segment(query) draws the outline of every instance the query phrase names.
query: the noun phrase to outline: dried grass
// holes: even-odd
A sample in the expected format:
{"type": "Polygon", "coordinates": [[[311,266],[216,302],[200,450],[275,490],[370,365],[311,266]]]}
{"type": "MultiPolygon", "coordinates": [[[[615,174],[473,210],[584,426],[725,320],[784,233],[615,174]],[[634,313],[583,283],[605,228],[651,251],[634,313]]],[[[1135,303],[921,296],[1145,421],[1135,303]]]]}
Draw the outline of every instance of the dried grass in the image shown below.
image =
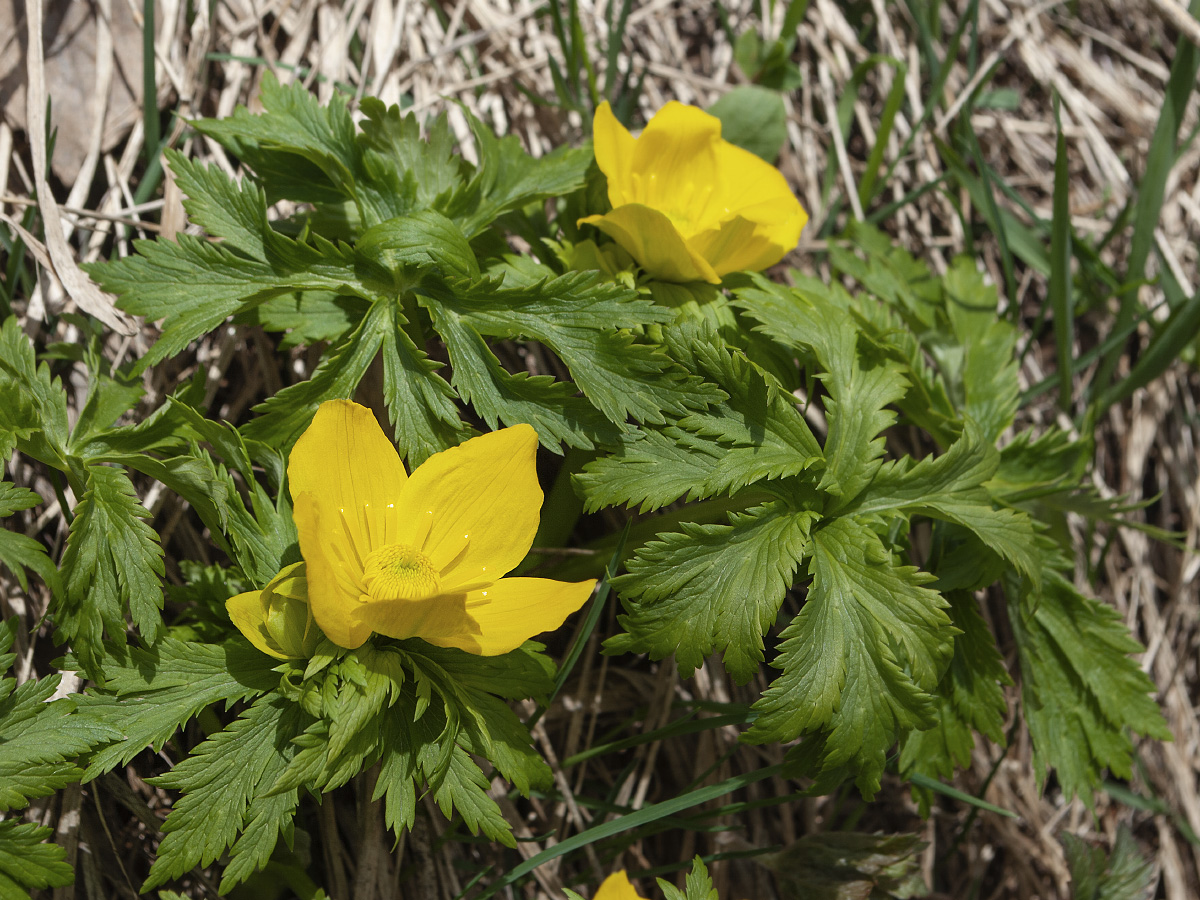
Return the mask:
{"type": "MultiPolygon", "coordinates": [[[[1066,830],[1108,846],[1118,826],[1127,823],[1161,870],[1160,896],[1176,900],[1200,896],[1200,847],[1188,841],[1181,824],[1200,834],[1200,730],[1196,719],[1199,561],[1131,531],[1077,530],[1082,576],[1094,569],[1100,589],[1149,648],[1143,660],[1177,738],[1173,744],[1143,743],[1135,790],[1162,798],[1170,814],[1134,810],[1101,794],[1094,818],[1051,786],[1038,793],[1027,733],[1018,726],[1008,752],[981,746],[959,785],[977,791],[996,769],[985,798],[1019,813],[1018,821],[981,815],[964,836],[967,809],[944,801],[924,823],[899,784],[887,784],[879,802],[868,807],[851,796],[791,801],[720,819],[737,836],[678,830],[635,843],[620,857],[542,867],[532,896],[558,898],[581,866],[648,868],[702,853],[786,843],[811,830],[848,827],[919,832],[929,843],[922,863],[945,897],[1020,898],[1068,897],[1067,870],[1057,836],[1066,830]]],[[[425,112],[445,111],[460,138],[468,133],[458,103],[539,154],[582,135],[578,114],[532,102],[526,93],[554,97],[548,59],[562,55],[540,6],[531,2],[384,0],[196,0],[191,20],[179,0],[160,0],[156,11],[159,104],[186,117],[227,115],[241,102],[253,108],[264,67],[296,74],[326,100],[338,84],[425,112]]],[[[1073,225],[1083,234],[1104,234],[1134,191],[1159,111],[1177,28],[1195,29],[1177,0],[1154,0],[1153,12],[1128,0],[1081,0],[1069,9],[1051,0],[981,0],[977,49],[983,69],[998,65],[994,86],[1016,91],[1017,108],[978,111],[970,119],[988,161],[1040,216],[1050,216],[1055,130],[1050,93],[1059,94],[1071,161],[1073,225]]],[[[53,160],[63,234],[73,257],[47,265],[69,284],[74,262],[131,253],[131,239],[186,229],[179,191],[168,179],[161,200],[135,204],[144,141],[137,67],[128,64],[128,46],[140,39],[141,7],[127,0],[96,0],[76,30],[48,35],[47,91],[61,97],[71,78],[95,87],[79,107],[54,104],[55,123],[74,149],[53,160]]],[[[832,108],[867,54],[841,3],[814,0],[798,36],[803,86],[788,97],[789,139],[779,164],[813,216],[807,235],[817,235],[830,212],[822,186],[831,153],[843,186],[859,177],[893,73],[885,67],[868,76],[854,106],[855,129],[846,143],[829,125],[832,108]]],[[[1150,523],[1184,532],[1193,548],[1200,530],[1196,372],[1182,364],[1100,423],[1095,480],[1101,492],[1155,500],[1142,513],[1150,523]]],[[[723,728],[686,741],[652,742],[559,773],[563,802],[505,807],[528,855],[606,817],[580,798],[605,796],[636,807],[674,795],[698,778],[718,779],[780,760],[779,748],[737,748],[735,730],[723,728]]],[[[565,695],[536,732],[540,749],[560,760],[608,734],[647,733],[667,721],[675,700],[748,701],[764,684],[736,687],[714,663],[682,683],[671,668],[598,655],[594,639],[565,695]]],[[[487,847],[438,841],[446,822],[435,810],[392,850],[369,804],[360,822],[339,819],[353,804],[323,805],[313,851],[335,896],[451,898],[480,863],[502,861],[487,847]],[[342,844],[357,835],[353,855],[342,844]]],[[[80,862],[79,886],[54,896],[133,896],[167,797],[147,787],[133,769],[34,807],[80,862]]],[[[619,63],[646,75],[641,107],[646,115],[670,98],[705,106],[742,78],[711,4],[697,0],[653,0],[638,5],[629,22],[619,63]]],[[[208,371],[216,413],[236,421],[258,397],[311,371],[313,353],[295,350],[282,368],[261,334],[226,328],[151,377],[150,405],[198,367],[208,371]]],[[[0,4],[0,109],[0,210],[11,227],[34,201],[38,153],[17,98],[23,8],[0,4]]],[[[1194,291],[1200,218],[1199,143],[1180,160],[1171,177],[1156,240],[1180,285],[1194,291]]],[[[971,200],[932,191],[897,212],[888,230],[939,270],[966,245],[971,200]]],[[[895,201],[943,173],[933,138],[954,127],[971,87],[963,57],[949,75],[946,110],[917,135],[886,188],[895,201]]],[[[872,0],[880,50],[909,64],[905,89],[911,111],[921,112],[928,86],[905,5],[872,0]]],[[[37,625],[47,600],[5,585],[0,611],[21,617],[18,678],[44,673],[55,651],[37,625]]],[[[152,488],[145,497],[171,556],[208,559],[207,543],[187,511],[152,488]]],[[[777,896],[766,870],[743,859],[712,868],[722,898],[777,896]]],[[[38,331],[40,312],[83,300],[45,273],[28,299],[26,328],[38,331]]],[[[60,546],[66,527],[54,502],[23,527],[60,546]]],[[[1042,279],[1026,271],[1011,302],[1036,312],[1047,293],[1042,279]]],[[[219,146],[181,131],[181,149],[234,171],[219,146]]],[[[584,30],[593,45],[604,41],[604,2],[581,4],[584,30]]],[[[1031,385],[1053,367],[1053,348],[1034,347],[1021,375],[1031,385]]],[[[769,9],[743,0],[728,7],[735,34],[769,9]]],[[[144,353],[149,332],[109,340],[116,360],[144,353]]],[[[1003,283],[997,245],[984,238],[976,246],[996,283],[1003,283]]],[[[893,160],[915,123],[901,114],[884,159],[893,160]]],[[[820,242],[808,236],[789,261],[810,270],[820,242]]],[[[751,787],[748,799],[779,797],[788,787],[778,779],[751,787]]],[[[1029,418],[1052,423],[1058,414],[1049,405],[1027,409],[1029,418]]],[[[948,3],[942,15],[948,33],[961,3],[948,3]]],[[[202,878],[188,889],[197,896],[217,896],[202,878]]],[[[1125,249],[1118,239],[1103,252],[1118,263],[1125,249]]],[[[59,324],[56,340],[78,338],[70,324],[59,324]]],[[[34,470],[17,463],[17,478],[34,479],[34,470]]],[[[1145,287],[1143,301],[1157,304],[1157,289],[1145,287]]],[[[31,482],[45,496],[55,496],[51,484],[31,482]]],[[[1197,123],[1193,102],[1183,131],[1197,123]]]]}

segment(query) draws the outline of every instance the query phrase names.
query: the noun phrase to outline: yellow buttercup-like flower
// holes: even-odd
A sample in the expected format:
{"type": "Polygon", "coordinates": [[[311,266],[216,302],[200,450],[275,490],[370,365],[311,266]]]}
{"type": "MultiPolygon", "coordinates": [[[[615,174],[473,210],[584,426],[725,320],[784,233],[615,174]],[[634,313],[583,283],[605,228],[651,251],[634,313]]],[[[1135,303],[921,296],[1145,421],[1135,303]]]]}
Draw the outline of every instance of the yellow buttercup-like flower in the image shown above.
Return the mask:
{"type": "Polygon", "coordinates": [[[245,592],[229,598],[226,603],[228,613],[233,623],[259,650],[278,659],[307,658],[313,654],[322,637],[320,630],[316,627],[307,599],[307,588],[304,563],[296,563],[285,568],[260,591],[245,592]]]}
{"type": "Polygon", "coordinates": [[[595,581],[572,583],[525,577],[504,578],[527,554],[537,530],[543,496],[535,472],[536,431],[524,424],[480,436],[432,456],[409,476],[371,411],[348,400],[324,402],[291,453],[288,471],[301,552],[307,565],[308,601],[317,624],[334,644],[353,650],[373,632],[399,639],[418,637],[434,645],[490,656],[512,651],[534,635],[559,627],[589,597],[595,581]]]}
{"type": "Polygon", "coordinates": [[[624,869],[609,876],[601,885],[595,895],[594,900],[645,900],[636,891],[627,876],[624,869]]]}
{"type": "Polygon", "coordinates": [[[721,121],[701,110],[672,101],[660,110],[636,140],[616,119],[607,102],[601,104],[594,117],[594,144],[597,163],[607,178],[612,212],[580,219],[604,231],[634,257],[646,272],[656,279],[673,282],[705,281],[716,284],[729,272],[762,269],[772,265],[795,247],[808,217],[779,171],[756,155],[721,139],[721,121]]]}

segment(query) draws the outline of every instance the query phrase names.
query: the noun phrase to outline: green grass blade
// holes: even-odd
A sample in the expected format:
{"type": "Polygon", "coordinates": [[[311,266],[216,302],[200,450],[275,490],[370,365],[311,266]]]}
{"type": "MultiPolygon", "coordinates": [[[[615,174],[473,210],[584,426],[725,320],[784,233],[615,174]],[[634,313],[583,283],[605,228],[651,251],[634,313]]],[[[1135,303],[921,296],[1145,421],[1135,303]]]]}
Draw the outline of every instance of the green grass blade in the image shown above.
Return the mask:
{"type": "Polygon", "coordinates": [[[1048,300],[1052,310],[1057,354],[1057,368],[1059,380],[1059,402],[1062,409],[1069,411],[1071,404],[1073,365],[1074,313],[1071,276],[1072,242],[1069,202],[1069,170],[1066,141],[1061,122],[1059,101],[1056,96],[1054,107],[1057,131],[1051,235],[1051,268],[1048,300]]]}
{"type": "MultiPolygon", "coordinates": [[[[1115,330],[1109,334],[1105,341],[1075,358],[1073,362],[1075,374],[1092,365],[1105,353],[1116,347],[1123,345],[1124,341],[1145,321],[1149,320],[1162,305],[1161,301],[1153,308],[1141,311],[1128,326],[1120,331],[1115,330]]],[[[1051,389],[1057,383],[1058,375],[1053,373],[1024,391],[1020,396],[1019,404],[1023,407],[1051,389]]]]}
{"type": "Polygon", "coordinates": [[[1006,221],[1002,216],[996,200],[993,182],[993,174],[984,159],[978,138],[970,124],[973,101],[969,101],[962,111],[960,121],[960,132],[963,136],[983,186],[982,196],[984,203],[982,210],[995,237],[999,246],[1002,270],[1005,282],[1004,291],[1007,298],[1015,298],[1017,285],[1013,255],[1006,227],[1006,221]]]}
{"type": "Polygon", "coordinates": [[[160,130],[158,113],[155,56],[155,0],[143,0],[143,43],[142,50],[143,76],[142,80],[143,98],[144,151],[148,165],[152,165],[160,151],[160,130]]]}
{"type": "Polygon", "coordinates": [[[700,719],[694,718],[694,714],[689,714],[651,731],[615,741],[598,743],[561,761],[561,768],[566,770],[586,760],[611,753],[623,751],[642,744],[663,740],[682,735],[699,733],[727,726],[742,726],[753,720],[756,717],[747,710],[745,712],[716,716],[700,719]]]}
{"type": "Polygon", "coordinates": [[[612,15],[615,4],[610,2],[607,9],[606,57],[607,61],[605,79],[604,97],[612,101],[616,99],[613,94],[615,86],[623,80],[618,77],[618,57],[623,44],[624,35],[629,15],[632,10],[632,0],[623,0],[615,25],[612,21],[612,15]]]}
{"type": "Polygon", "coordinates": [[[476,900],[484,900],[500,892],[540,866],[583,847],[664,818],[723,796],[750,785],[781,774],[782,765],[773,765],[723,781],[641,809],[573,835],[529,858],[492,883],[476,900]]]}
{"type": "Polygon", "coordinates": [[[893,84],[887,97],[876,134],[876,139],[867,160],[864,176],[859,185],[859,196],[862,207],[867,208],[875,195],[875,188],[884,153],[895,123],[895,119],[903,103],[905,95],[904,89],[907,67],[902,61],[887,58],[896,68],[893,84]]]}
{"type": "Polygon", "coordinates": [[[809,4],[809,0],[791,0],[785,13],[780,36],[788,47],[794,46],[797,29],[805,17],[809,4]]]}
{"type": "Polygon", "coordinates": [[[1200,293],[1197,293],[1174,311],[1152,340],[1150,344],[1126,377],[1103,393],[1096,402],[1097,412],[1101,414],[1113,405],[1122,401],[1139,388],[1145,386],[1159,377],[1177,360],[1185,348],[1195,341],[1200,331],[1200,293]]]}
{"type": "Polygon", "coordinates": [[[982,810],[1013,819],[1020,818],[1016,813],[985,801],[920,773],[916,773],[910,779],[912,784],[944,795],[982,810]]]}
{"type": "MultiPolygon", "coordinates": [[[[1152,138],[1144,175],[1139,186],[1125,282],[1130,286],[1121,295],[1114,330],[1120,331],[1132,320],[1138,300],[1138,286],[1144,277],[1146,264],[1153,246],[1154,232],[1160,217],[1167,179],[1178,157],[1177,139],[1185,111],[1200,69],[1200,49],[1184,35],[1178,39],[1161,112],[1152,138]]],[[[1094,384],[1100,390],[1110,381],[1124,347],[1118,347],[1106,355],[1096,373],[1094,384]]],[[[1193,0],[1189,8],[1191,16],[1200,16],[1200,0],[1193,0]]]]}

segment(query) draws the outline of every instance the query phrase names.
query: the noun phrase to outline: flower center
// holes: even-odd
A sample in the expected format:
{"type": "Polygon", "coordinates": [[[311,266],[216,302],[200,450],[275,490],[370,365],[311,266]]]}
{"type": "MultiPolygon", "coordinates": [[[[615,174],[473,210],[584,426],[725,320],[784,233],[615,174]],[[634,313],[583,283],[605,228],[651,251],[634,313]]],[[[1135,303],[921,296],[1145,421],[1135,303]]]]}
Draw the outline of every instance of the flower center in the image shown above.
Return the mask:
{"type": "Polygon", "coordinates": [[[416,549],[406,545],[395,544],[382,547],[370,553],[365,560],[363,582],[369,596],[375,600],[415,600],[433,596],[439,593],[441,586],[438,574],[426,556],[416,549]]]}

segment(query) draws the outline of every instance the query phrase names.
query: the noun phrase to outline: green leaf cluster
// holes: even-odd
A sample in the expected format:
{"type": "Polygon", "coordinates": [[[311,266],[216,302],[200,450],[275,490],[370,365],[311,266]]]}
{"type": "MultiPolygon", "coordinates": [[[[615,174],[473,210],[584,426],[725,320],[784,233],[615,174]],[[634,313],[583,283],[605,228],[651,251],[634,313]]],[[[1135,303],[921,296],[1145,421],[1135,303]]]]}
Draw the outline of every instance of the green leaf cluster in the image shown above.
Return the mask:
{"type": "Polygon", "coordinates": [[[149,649],[137,649],[105,659],[107,684],[79,699],[79,727],[107,727],[106,740],[92,753],[85,779],[127,763],[145,748],[161,749],[190,720],[215,704],[249,703],[227,726],[210,734],[153,783],[183,792],[163,826],[164,837],[144,889],[153,888],[228,854],[221,891],[242,882],[268,862],[281,835],[292,846],[295,812],[304,792],[320,797],[377,765],[373,799],[383,799],[386,822],[398,832],[413,825],[418,794],[427,790],[448,818],[457,814],[470,831],[515,847],[510,827],[488,792],[491,783],[475,759],[484,759],[524,794],[549,783],[550,770],[532,747],[528,730],[505,701],[531,697],[544,701],[553,687],[553,666],[534,643],[504,656],[489,658],[434,647],[416,639],[343,651],[329,645],[306,664],[278,664],[240,640],[214,646],[165,638],[149,649]]]}
{"type": "Polygon", "coordinates": [[[669,320],[670,315],[632,291],[598,279],[595,273],[564,273],[557,258],[535,233],[531,237],[546,249],[542,261],[510,253],[503,238],[505,215],[582,188],[591,156],[586,150],[560,150],[538,159],[525,154],[515,136],[499,139],[469,115],[478,163],[473,166],[457,155],[446,118],[437,118],[422,136],[414,117],[369,99],[360,105],[366,119],[356,128],[340,99],[323,108],[299,85],[287,89],[269,78],[263,85],[263,114],[241,110],[225,120],[197,122],[195,126],[242,159],[255,173],[241,182],[175,154],[169,158],[192,219],[208,236],[139,243],[137,256],[92,267],[91,274],[132,313],[163,322],[162,334],[137,371],[173,355],[232,316],[287,334],[289,345],[329,343],[312,379],[287,387],[255,409],[260,414],[243,428],[245,438],[287,450],[304,429],[322,400],[352,396],[372,364],[382,356],[383,392],[400,452],[415,465],[472,434],[461,406],[467,402],[489,427],[526,422],[535,425],[546,448],[592,448],[624,431],[628,418],[659,423],[664,412],[703,407],[718,395],[641,336],[647,327],[669,320]],[[573,381],[505,366],[493,345],[510,339],[537,343],[549,373],[564,368],[573,381]],[[312,214],[277,226],[267,220],[267,206],[281,198],[312,205],[312,214]],[[432,356],[434,337],[444,346],[450,376],[432,356]]]}
{"type": "Polygon", "coordinates": [[[937,779],[968,763],[976,732],[1002,744],[1009,675],[974,593],[1004,587],[1020,597],[1019,645],[1027,714],[1036,722],[1051,680],[1074,691],[1043,719],[1048,723],[1077,702],[1106,713],[1085,720],[1068,740],[1035,727],[1039,761],[1069,766],[1064,788],[1090,796],[1104,768],[1126,771],[1131,747],[1122,727],[1155,736],[1165,733],[1146,679],[1128,656],[1140,649],[1124,630],[1109,633],[1112,610],[1063,587],[1067,561],[1046,536],[1045,507],[1088,502],[1079,485],[1086,445],[1024,433],[999,448],[1019,403],[1014,329],[997,314],[997,295],[967,258],[956,260],[941,278],[866,225],[856,227],[831,252],[836,276],[829,285],[797,274],[789,288],[755,275],[734,291],[732,306],[692,304],[661,330],[664,346],[687,370],[722,388],[725,399],[622,435],[615,452],[589,463],[575,481],[590,509],[621,503],[649,511],[684,502],[669,518],[677,524],[636,549],[615,585],[623,601],[622,634],[608,640],[606,650],[673,656],[685,676],[716,651],[737,681],[749,681],[773,645],[772,666],[781,671],[757,703],[746,741],[801,741],[789,754],[792,772],[814,778],[814,790],[828,790],[850,777],[868,797],[877,790],[892,747],[900,743],[899,770],[937,779]],[[1117,676],[1094,685],[1094,672],[1036,644],[1046,623],[1071,616],[1084,605],[1092,633],[1080,636],[1081,645],[1107,645],[1100,667],[1117,676]],[[902,446],[900,424],[916,428],[916,448],[938,448],[921,458],[888,450],[902,446]],[[781,616],[791,595],[799,605],[781,616]]]}
{"type": "MultiPolygon", "coordinates": [[[[83,773],[76,760],[95,746],[119,737],[119,732],[106,723],[88,721],[72,714],[76,704],[70,696],[52,700],[61,681],[61,674],[17,684],[16,678],[8,675],[0,679],[0,814],[24,809],[32,799],[48,796],[69,784],[79,781],[83,773]]],[[[0,822],[0,897],[4,900],[27,900],[30,890],[67,886],[73,882],[73,869],[65,861],[65,849],[47,840],[53,830],[9,817],[0,822]]],[[[16,618],[0,624],[0,671],[9,672],[17,656],[12,651],[17,629],[16,618]]]]}

